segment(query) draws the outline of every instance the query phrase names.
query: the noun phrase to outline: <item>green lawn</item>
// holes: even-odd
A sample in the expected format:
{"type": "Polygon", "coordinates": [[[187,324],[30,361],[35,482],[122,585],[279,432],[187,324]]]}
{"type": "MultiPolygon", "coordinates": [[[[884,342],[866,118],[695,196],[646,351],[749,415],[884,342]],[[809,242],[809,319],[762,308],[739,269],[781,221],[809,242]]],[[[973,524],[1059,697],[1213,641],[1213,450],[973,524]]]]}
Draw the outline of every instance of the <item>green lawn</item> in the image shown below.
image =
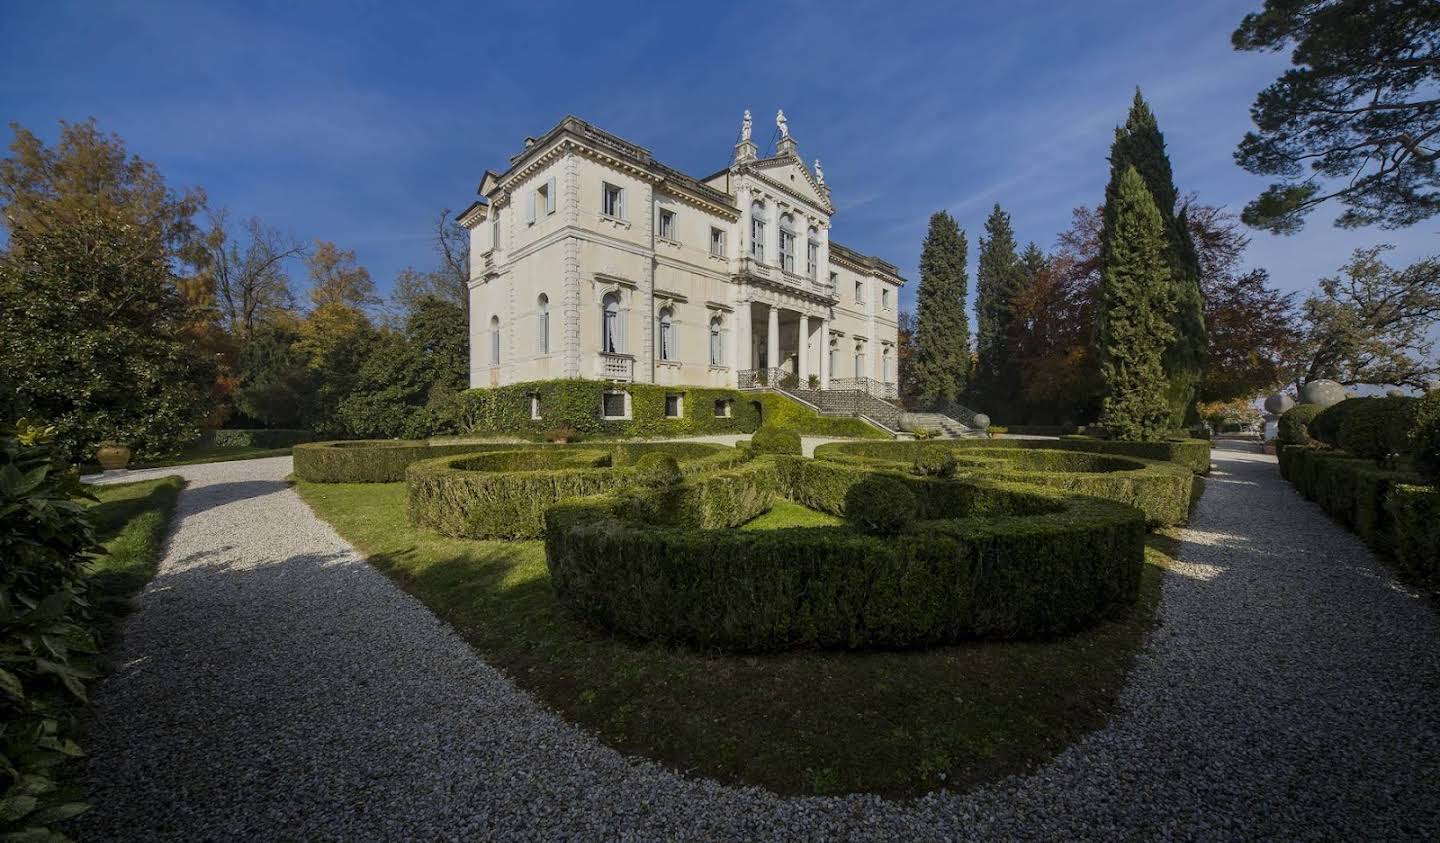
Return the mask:
{"type": "MultiPolygon", "coordinates": [[[[1167,539],[1152,540],[1140,601],[1133,613],[1080,634],[1050,642],[990,642],[906,652],[799,652],[761,656],[729,656],[625,639],[601,633],[569,617],[553,599],[541,542],[458,541],[407,526],[404,484],[301,484],[297,488],[318,514],[371,557],[373,563],[449,622],[490,662],[549,706],[623,752],[655,758],[685,772],[759,785],[786,794],[870,791],[893,795],[915,794],[940,787],[965,788],[1019,771],[1053,756],[1079,736],[1101,726],[1150,627],[1158,601],[1167,539]]],[[[821,515],[790,504],[748,524],[754,530],[808,524],[821,515]]]]}
{"type": "Polygon", "coordinates": [[[122,615],[130,599],[155,575],[167,529],[183,482],[178,476],[132,483],[99,485],[89,487],[100,501],[90,506],[98,534],[108,553],[96,560],[91,569],[93,590],[91,596],[107,614],[122,615]]]}
{"type": "Polygon", "coordinates": [[[248,447],[202,448],[188,449],[172,457],[149,461],[132,463],[129,468],[148,468],[187,465],[191,464],[287,456],[291,455],[291,447],[276,448],[248,447]]]}
{"type": "Polygon", "coordinates": [[[817,511],[788,500],[779,500],[769,511],[742,525],[739,529],[746,530],[765,530],[798,527],[814,527],[833,526],[843,523],[842,519],[835,516],[817,511]]]}

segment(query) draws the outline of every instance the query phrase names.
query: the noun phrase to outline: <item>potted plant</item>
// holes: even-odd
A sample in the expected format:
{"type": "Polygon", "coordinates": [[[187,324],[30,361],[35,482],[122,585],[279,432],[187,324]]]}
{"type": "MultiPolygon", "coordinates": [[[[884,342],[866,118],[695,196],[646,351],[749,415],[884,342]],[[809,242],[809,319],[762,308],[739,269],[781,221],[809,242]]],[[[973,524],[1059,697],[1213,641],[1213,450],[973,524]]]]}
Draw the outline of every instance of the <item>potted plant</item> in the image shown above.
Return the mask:
{"type": "Polygon", "coordinates": [[[577,433],[576,429],[568,425],[560,425],[545,432],[544,436],[549,441],[556,444],[567,444],[576,437],[577,433]]]}
{"type": "Polygon", "coordinates": [[[812,390],[818,390],[820,387],[820,379],[818,375],[814,374],[810,374],[808,377],[808,388],[812,390]]]}
{"type": "Polygon", "coordinates": [[[123,443],[111,440],[100,441],[97,447],[96,457],[103,470],[107,471],[122,470],[126,468],[131,457],[131,450],[123,443]]]}

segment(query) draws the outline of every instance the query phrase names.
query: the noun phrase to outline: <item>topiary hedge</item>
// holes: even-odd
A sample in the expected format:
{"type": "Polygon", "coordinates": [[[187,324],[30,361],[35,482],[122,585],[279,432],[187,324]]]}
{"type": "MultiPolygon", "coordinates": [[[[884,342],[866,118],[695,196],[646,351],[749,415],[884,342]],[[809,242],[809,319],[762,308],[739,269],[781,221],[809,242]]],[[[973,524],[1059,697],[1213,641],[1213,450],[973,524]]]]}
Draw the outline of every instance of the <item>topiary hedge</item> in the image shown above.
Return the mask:
{"type": "Polygon", "coordinates": [[[1390,529],[1385,501],[1393,485],[1414,481],[1414,474],[1382,468],[1370,460],[1358,458],[1340,451],[1305,446],[1285,446],[1286,477],[1304,497],[1316,502],[1328,513],[1355,531],[1369,544],[1380,549],[1388,548],[1390,529]]]}
{"type": "Polygon", "coordinates": [[[282,448],[313,441],[316,437],[312,431],[288,429],[218,429],[205,432],[196,444],[203,448],[282,448]]]}
{"type": "Polygon", "coordinates": [[[1323,408],[1309,424],[1309,432],[1312,438],[1333,448],[1341,448],[1340,431],[1347,417],[1358,409],[1366,399],[1356,398],[1347,398],[1335,404],[1323,408]]]}
{"type": "Polygon", "coordinates": [[[1314,441],[1309,431],[1309,426],[1316,416],[1325,409],[1322,405],[1308,404],[1301,404],[1293,407],[1281,415],[1277,425],[1277,445],[1309,445],[1314,441]]]}
{"type": "MultiPolygon", "coordinates": [[[[613,466],[613,453],[609,448],[511,445],[508,450],[473,453],[416,461],[406,470],[407,506],[410,523],[454,537],[515,539],[539,537],[543,530],[545,510],[561,499],[599,494],[647,482],[651,473],[638,465],[613,466]]],[[[676,458],[682,474],[695,474],[732,467],[745,460],[744,452],[723,446],[694,443],[654,443],[639,459],[662,454],[676,458]]]]}
{"type": "Polygon", "coordinates": [[[1073,450],[1077,444],[1050,440],[950,440],[919,443],[830,443],[817,447],[815,458],[915,472],[917,463],[932,459],[926,452],[952,453],[957,460],[957,474],[1047,486],[1081,494],[1093,495],[1134,506],[1144,512],[1150,526],[1167,526],[1186,522],[1196,482],[1188,468],[1171,463],[1073,450]]]}
{"type": "Polygon", "coordinates": [[[1178,437],[1157,442],[1132,442],[1096,439],[1082,436],[1066,436],[1059,439],[1059,447],[1088,452],[1114,454],[1158,461],[1173,462],[1189,468],[1196,475],[1208,475],[1210,470],[1211,443],[1207,440],[1178,437]]]}
{"type": "Polygon", "coordinates": [[[561,447],[550,446],[485,443],[432,443],[414,440],[351,440],[300,444],[293,449],[293,471],[296,477],[307,482],[329,483],[404,482],[406,468],[417,460],[446,456],[533,447],[561,447]]]}
{"type": "Polygon", "coordinates": [[[839,463],[786,457],[761,457],[741,469],[698,477],[668,491],[638,490],[560,503],[546,513],[547,562],[558,598],[575,613],[601,627],[635,636],[738,651],[763,651],[797,647],[915,647],[975,638],[1027,637],[1061,632],[1087,624],[1134,600],[1144,559],[1144,519],[1136,509],[1108,501],[1013,484],[973,480],[935,480],[904,474],[885,475],[913,492],[918,517],[931,518],[893,536],[868,535],[850,526],[759,531],[728,530],[776,494],[840,515],[850,489],[882,472],[839,463]],[[704,502],[731,501],[724,509],[704,502]],[[698,520],[718,529],[689,526],[698,520]]]}
{"type": "Polygon", "coordinates": [[[758,454],[781,454],[798,456],[803,454],[802,442],[799,434],[791,431],[769,426],[762,426],[752,437],[749,444],[752,451],[758,454]]]}
{"type": "Polygon", "coordinates": [[[1440,490],[1430,486],[1398,483],[1392,486],[1386,499],[1386,508],[1392,533],[1389,543],[1396,561],[1407,577],[1433,587],[1440,586],[1440,490]]]}
{"type": "Polygon", "coordinates": [[[1352,399],[1354,407],[1341,418],[1337,441],[1339,448],[1355,456],[1377,461],[1389,460],[1410,450],[1409,434],[1416,417],[1419,401],[1412,397],[1398,396],[1352,399]]]}

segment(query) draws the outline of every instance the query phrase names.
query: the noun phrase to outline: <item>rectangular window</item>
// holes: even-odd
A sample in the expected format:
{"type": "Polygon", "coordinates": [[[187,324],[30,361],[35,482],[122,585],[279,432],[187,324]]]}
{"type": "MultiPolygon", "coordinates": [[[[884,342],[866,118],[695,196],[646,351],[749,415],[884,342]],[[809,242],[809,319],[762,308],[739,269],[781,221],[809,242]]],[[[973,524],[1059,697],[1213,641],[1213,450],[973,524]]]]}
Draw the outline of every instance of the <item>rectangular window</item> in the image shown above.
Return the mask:
{"type": "Polygon", "coordinates": [[[732,414],[732,407],[733,401],[728,399],[715,400],[714,409],[714,416],[717,418],[730,418],[732,414]]]}
{"type": "Polygon", "coordinates": [[[533,421],[542,419],[540,397],[537,393],[530,396],[530,417],[533,421]]]}
{"type": "Polygon", "coordinates": [[[659,212],[659,227],[658,236],[663,239],[673,241],[677,241],[676,230],[676,217],[675,212],[662,208],[659,212]]]}
{"type": "Polygon", "coordinates": [[[725,230],[712,227],[710,231],[710,255],[718,257],[725,257],[726,253],[725,230]]]}
{"type": "Polygon", "coordinates": [[[765,258],[764,237],[765,224],[761,218],[752,218],[751,245],[751,255],[757,261],[764,262],[765,258]]]}
{"type": "Polygon", "coordinates": [[[891,308],[891,303],[890,299],[891,291],[888,289],[882,289],[882,307],[887,310],[891,308]]]}
{"type": "Polygon", "coordinates": [[[554,179],[550,178],[545,183],[535,190],[528,202],[529,222],[533,224],[537,218],[538,211],[542,210],[547,215],[555,212],[555,196],[554,179]]]}
{"type": "Polygon", "coordinates": [[[665,396],[665,416],[668,418],[680,418],[682,415],[682,396],[677,394],[670,394],[665,396]]]}
{"type": "Polygon", "coordinates": [[[809,277],[813,280],[817,279],[818,267],[818,243],[812,242],[808,242],[807,269],[809,277]]]}
{"type": "Polygon", "coordinates": [[[497,207],[494,211],[494,217],[492,223],[492,238],[491,249],[499,249],[500,245],[501,231],[500,211],[497,207]]]}
{"type": "Polygon", "coordinates": [[[602,398],[602,415],[608,419],[621,419],[629,417],[629,393],[618,392],[604,392],[602,398]]]}
{"type": "Polygon", "coordinates": [[[794,235],[782,229],[780,233],[780,242],[779,246],[781,258],[782,268],[787,272],[794,272],[794,235]]]}
{"type": "Polygon", "coordinates": [[[624,219],[624,192],[622,188],[607,183],[603,183],[601,214],[605,216],[617,219],[624,219]]]}
{"type": "Polygon", "coordinates": [[[859,281],[855,281],[855,301],[858,303],[864,301],[864,292],[863,283],[859,281]]]}
{"type": "Polygon", "coordinates": [[[554,177],[550,177],[547,181],[543,189],[543,194],[545,198],[545,211],[547,215],[555,213],[557,193],[555,181],[554,177]]]}

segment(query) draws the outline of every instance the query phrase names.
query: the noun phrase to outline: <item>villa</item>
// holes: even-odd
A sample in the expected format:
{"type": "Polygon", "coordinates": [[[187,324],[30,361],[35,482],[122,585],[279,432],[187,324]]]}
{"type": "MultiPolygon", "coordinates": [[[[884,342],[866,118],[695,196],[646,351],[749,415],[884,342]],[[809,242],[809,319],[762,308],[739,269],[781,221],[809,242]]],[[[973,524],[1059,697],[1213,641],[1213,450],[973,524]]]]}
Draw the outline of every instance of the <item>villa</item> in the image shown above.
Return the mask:
{"type": "Polygon", "coordinates": [[[569,115],[540,138],[528,138],[503,172],[485,171],[477,200],[458,217],[471,235],[470,306],[470,385],[481,388],[555,378],[585,378],[624,382],[743,388],[784,383],[811,390],[859,390],[877,398],[895,398],[898,293],[903,281],[894,265],[845,247],[830,237],[835,209],[819,161],[807,168],[781,111],[776,118],[778,141],[773,155],[760,158],[747,110],[729,166],[703,178],[690,177],[657,161],[650,151],[569,115]]]}

